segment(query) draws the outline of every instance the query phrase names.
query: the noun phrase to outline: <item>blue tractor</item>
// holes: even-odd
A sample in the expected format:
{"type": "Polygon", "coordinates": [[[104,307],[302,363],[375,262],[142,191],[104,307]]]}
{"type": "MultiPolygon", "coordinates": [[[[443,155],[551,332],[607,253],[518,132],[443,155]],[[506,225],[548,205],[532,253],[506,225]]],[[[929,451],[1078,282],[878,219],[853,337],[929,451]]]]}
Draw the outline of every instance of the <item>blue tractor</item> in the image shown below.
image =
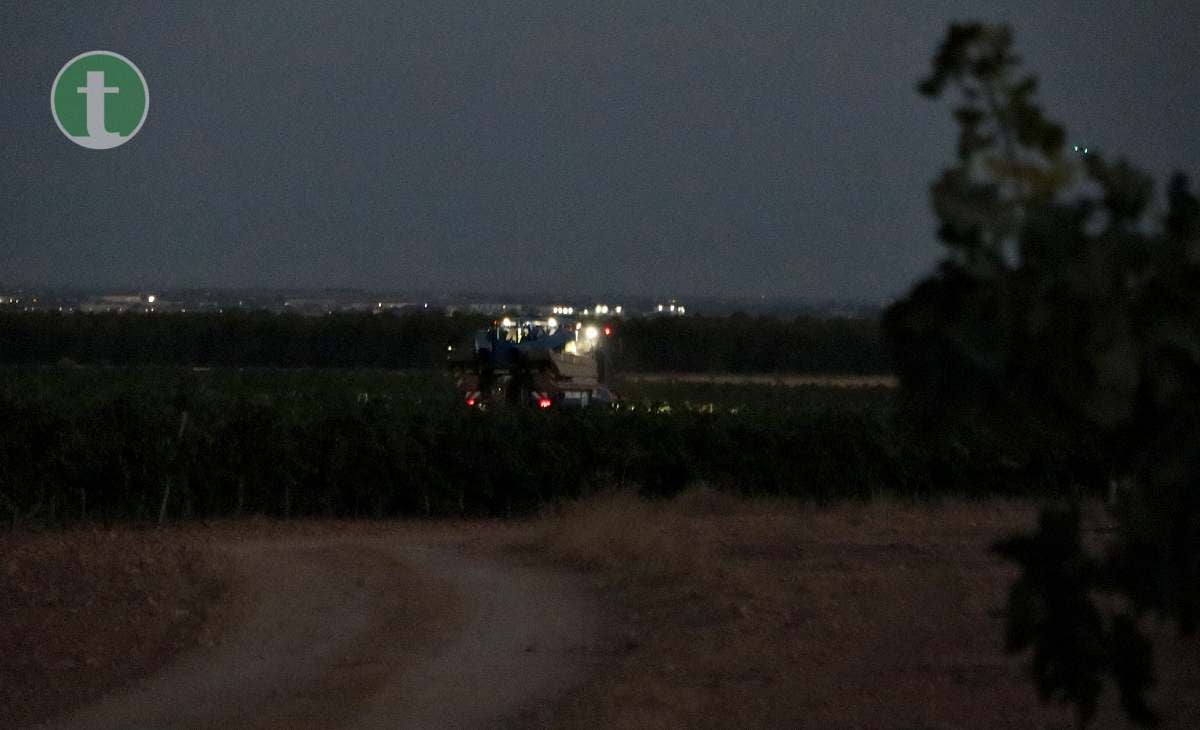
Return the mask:
{"type": "Polygon", "coordinates": [[[449,348],[448,363],[458,376],[458,386],[468,407],[484,409],[506,406],[541,408],[576,408],[613,405],[617,399],[608,385],[612,370],[608,345],[613,331],[611,324],[560,321],[555,318],[515,320],[507,317],[493,322],[493,327],[477,332],[469,345],[449,348]]]}

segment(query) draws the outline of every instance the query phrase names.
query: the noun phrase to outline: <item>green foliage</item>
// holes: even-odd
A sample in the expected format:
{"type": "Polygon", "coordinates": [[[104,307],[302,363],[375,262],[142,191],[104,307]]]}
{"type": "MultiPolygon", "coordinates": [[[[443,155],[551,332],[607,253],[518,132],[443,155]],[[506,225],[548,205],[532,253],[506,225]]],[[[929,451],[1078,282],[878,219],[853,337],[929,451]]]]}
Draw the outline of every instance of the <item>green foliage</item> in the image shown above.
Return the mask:
{"type": "Polygon", "coordinates": [[[1104,557],[1089,557],[1080,545],[1077,518],[1047,515],[1034,535],[1002,545],[1000,550],[1023,567],[1023,577],[1010,594],[1010,648],[1035,647],[1034,673],[1043,696],[1074,702],[1085,722],[1092,715],[1104,673],[1113,674],[1130,717],[1147,724],[1154,719],[1142,697],[1151,682],[1149,645],[1137,630],[1137,618],[1150,609],[1176,618],[1184,631],[1194,630],[1200,601],[1200,515],[1196,498],[1200,461],[1200,206],[1180,174],[1169,183],[1166,215],[1158,229],[1148,219],[1153,182],[1125,161],[1111,163],[1094,153],[1072,162],[1064,156],[1062,128],[1045,118],[1033,100],[1035,79],[1019,76],[1008,29],[972,24],[952,26],[921,91],[931,97],[954,93],[960,132],[957,163],[932,186],[932,197],[947,255],[940,268],[887,313],[884,324],[905,390],[944,426],[988,414],[997,433],[1041,432],[1061,442],[1067,455],[1088,442],[1098,445],[1092,469],[1069,466],[1063,472],[1083,482],[1063,496],[1122,484],[1118,535],[1104,557]],[[1094,607],[1094,593],[1123,595],[1130,608],[1108,616],[1094,607]]]}
{"type": "Polygon", "coordinates": [[[789,496],[821,502],[886,494],[917,497],[1012,492],[1014,484],[1041,492],[1059,487],[1058,483],[1019,478],[1057,455],[1035,443],[1029,450],[1010,450],[983,426],[948,437],[932,436],[910,423],[887,389],[850,390],[809,386],[641,384],[639,394],[653,403],[675,402],[670,414],[655,409],[545,412],[521,409],[480,412],[464,407],[449,377],[440,373],[327,370],[52,368],[0,368],[0,519],[56,525],[81,520],[155,520],[168,484],[167,518],[184,519],[247,515],[360,517],[527,514],[540,506],[616,484],[636,487],[649,496],[671,496],[696,481],[748,494],[789,496]],[[703,399],[715,406],[710,412],[680,407],[703,399]]]}
{"type": "Polygon", "coordinates": [[[1010,652],[1033,648],[1032,673],[1042,699],[1057,698],[1075,705],[1084,723],[1094,715],[1102,688],[1103,673],[1112,671],[1116,678],[1123,703],[1131,717],[1146,724],[1154,719],[1142,696],[1154,680],[1149,641],[1140,635],[1128,616],[1119,616],[1108,625],[1092,595],[1101,590],[1105,573],[1101,562],[1080,548],[1080,511],[1051,509],[1043,512],[1037,532],[1002,541],[996,551],[1026,568],[1012,590],[1005,645],[1010,652]]]}

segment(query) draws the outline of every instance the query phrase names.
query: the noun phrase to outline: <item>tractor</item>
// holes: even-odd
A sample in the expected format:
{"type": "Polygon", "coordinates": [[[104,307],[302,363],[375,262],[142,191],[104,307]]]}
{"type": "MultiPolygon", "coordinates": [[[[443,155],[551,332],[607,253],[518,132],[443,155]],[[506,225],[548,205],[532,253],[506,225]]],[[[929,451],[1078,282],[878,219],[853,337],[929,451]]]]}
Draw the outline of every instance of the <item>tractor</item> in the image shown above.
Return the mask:
{"type": "Polygon", "coordinates": [[[608,344],[613,332],[611,324],[561,321],[555,318],[516,320],[506,317],[495,321],[490,328],[477,332],[469,344],[449,347],[448,364],[457,377],[458,387],[467,406],[482,410],[500,407],[529,407],[543,409],[563,409],[613,405],[617,399],[608,386],[611,370],[608,344]]]}

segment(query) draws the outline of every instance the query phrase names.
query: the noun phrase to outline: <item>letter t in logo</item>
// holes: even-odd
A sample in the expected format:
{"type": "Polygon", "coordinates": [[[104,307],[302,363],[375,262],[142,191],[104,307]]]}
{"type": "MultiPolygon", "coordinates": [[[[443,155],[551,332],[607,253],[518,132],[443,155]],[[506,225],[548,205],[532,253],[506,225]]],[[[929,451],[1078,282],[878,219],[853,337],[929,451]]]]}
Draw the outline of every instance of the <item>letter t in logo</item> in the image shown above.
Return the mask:
{"type": "Polygon", "coordinates": [[[118,147],[136,136],[146,119],[149,106],[149,94],[145,78],[137,67],[128,58],[109,51],[97,50],[82,53],[68,61],[59,71],[51,87],[50,99],[53,118],[60,131],[72,142],[84,148],[100,150],[118,147]]]}
{"type": "Polygon", "coordinates": [[[86,122],[89,137],[97,141],[107,138],[112,138],[120,136],[105,129],[105,95],[119,93],[119,87],[105,87],[104,71],[88,71],[86,75],[87,85],[83,87],[77,87],[77,92],[86,95],[86,122]]]}

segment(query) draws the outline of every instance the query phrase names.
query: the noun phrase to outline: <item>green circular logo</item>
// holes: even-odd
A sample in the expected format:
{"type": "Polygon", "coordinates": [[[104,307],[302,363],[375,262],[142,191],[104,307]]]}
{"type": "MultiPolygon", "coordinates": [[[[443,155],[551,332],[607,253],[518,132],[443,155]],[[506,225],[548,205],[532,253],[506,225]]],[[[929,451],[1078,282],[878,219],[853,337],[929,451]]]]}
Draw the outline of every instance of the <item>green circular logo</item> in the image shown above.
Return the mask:
{"type": "Polygon", "coordinates": [[[80,54],[66,63],[55,78],[51,92],[51,110],[56,124],[67,138],[79,145],[91,149],[110,149],[123,144],[133,138],[144,124],[149,109],[149,96],[147,84],[140,70],[128,59],[116,53],[98,50],[80,54]]]}

